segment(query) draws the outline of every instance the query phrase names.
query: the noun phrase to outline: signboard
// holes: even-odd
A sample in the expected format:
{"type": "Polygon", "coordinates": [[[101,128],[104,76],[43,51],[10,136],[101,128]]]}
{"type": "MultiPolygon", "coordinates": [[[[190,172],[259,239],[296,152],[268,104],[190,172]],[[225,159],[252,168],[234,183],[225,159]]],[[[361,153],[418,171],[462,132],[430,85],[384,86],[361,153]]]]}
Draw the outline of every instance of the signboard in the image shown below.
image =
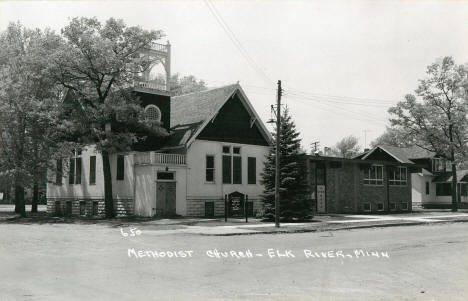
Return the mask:
{"type": "Polygon", "coordinates": [[[238,216],[240,217],[245,215],[244,210],[244,195],[240,193],[235,192],[229,195],[229,216],[233,217],[238,216]]]}

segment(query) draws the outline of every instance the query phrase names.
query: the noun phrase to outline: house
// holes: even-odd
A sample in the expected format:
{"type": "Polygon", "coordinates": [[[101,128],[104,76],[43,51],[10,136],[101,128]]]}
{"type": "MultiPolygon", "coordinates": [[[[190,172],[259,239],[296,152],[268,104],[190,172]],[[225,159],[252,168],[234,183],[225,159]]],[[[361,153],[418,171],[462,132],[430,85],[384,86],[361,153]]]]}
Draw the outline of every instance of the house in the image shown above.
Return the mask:
{"type": "Polygon", "coordinates": [[[377,151],[364,158],[360,157],[352,159],[314,155],[306,155],[307,177],[312,193],[311,198],[316,204],[316,212],[321,213],[379,213],[408,212],[412,210],[411,191],[411,179],[410,174],[416,166],[413,162],[403,162],[377,151]]]}
{"type": "MultiPolygon", "coordinates": [[[[447,208],[451,207],[452,179],[452,175],[449,162],[432,152],[426,150],[418,146],[404,147],[397,147],[385,145],[379,145],[356,157],[364,159],[371,157],[381,156],[386,157],[390,156],[399,162],[414,163],[421,167],[411,174],[412,192],[412,201],[414,206],[421,206],[425,208],[447,208]]],[[[468,170],[457,170],[457,198],[459,203],[463,204],[468,203],[467,189],[468,179],[468,170]]]]}
{"type": "MultiPolygon", "coordinates": [[[[227,211],[230,215],[243,214],[244,203],[249,214],[253,215],[260,210],[263,187],[260,183],[260,174],[271,143],[270,134],[258,116],[239,83],[214,89],[173,97],[169,94],[148,85],[139,85],[134,91],[141,98],[147,117],[160,121],[171,134],[167,138],[151,137],[141,143],[136,144],[131,152],[114,154],[110,156],[114,204],[118,215],[157,216],[221,216],[227,211]]],[[[92,144],[70,157],[68,172],[64,172],[61,161],[56,164],[56,171],[49,171],[49,182],[47,186],[48,211],[53,214],[90,215],[104,215],[104,183],[101,157],[92,144]]]]}

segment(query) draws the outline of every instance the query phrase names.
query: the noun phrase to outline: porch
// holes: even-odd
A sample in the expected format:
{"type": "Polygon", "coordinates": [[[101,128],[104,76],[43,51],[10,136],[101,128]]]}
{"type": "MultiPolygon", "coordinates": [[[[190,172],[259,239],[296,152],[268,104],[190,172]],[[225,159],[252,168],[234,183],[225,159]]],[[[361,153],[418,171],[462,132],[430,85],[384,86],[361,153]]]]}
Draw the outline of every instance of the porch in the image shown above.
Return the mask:
{"type": "Polygon", "coordinates": [[[186,156],[181,154],[173,154],[159,153],[153,151],[149,152],[143,152],[135,154],[134,164],[137,165],[173,165],[186,166],[186,156]]]}

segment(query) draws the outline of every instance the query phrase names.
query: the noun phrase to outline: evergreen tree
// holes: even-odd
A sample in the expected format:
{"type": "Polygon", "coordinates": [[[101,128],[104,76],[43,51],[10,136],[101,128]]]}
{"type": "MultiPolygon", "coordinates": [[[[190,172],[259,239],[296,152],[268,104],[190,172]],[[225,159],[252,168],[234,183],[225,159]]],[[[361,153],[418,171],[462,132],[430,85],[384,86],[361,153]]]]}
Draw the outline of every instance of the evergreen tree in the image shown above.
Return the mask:
{"type": "MultiPolygon", "coordinates": [[[[312,214],[311,209],[310,193],[306,177],[306,167],[304,163],[304,154],[301,150],[301,140],[287,108],[281,117],[280,154],[280,214],[281,218],[286,220],[311,218],[312,214]]],[[[274,219],[275,213],[275,167],[276,155],[275,157],[276,146],[272,146],[264,166],[264,170],[262,174],[262,182],[265,188],[263,196],[264,208],[264,217],[270,219],[274,219]]],[[[276,139],[276,129],[273,138],[276,139]]]]}

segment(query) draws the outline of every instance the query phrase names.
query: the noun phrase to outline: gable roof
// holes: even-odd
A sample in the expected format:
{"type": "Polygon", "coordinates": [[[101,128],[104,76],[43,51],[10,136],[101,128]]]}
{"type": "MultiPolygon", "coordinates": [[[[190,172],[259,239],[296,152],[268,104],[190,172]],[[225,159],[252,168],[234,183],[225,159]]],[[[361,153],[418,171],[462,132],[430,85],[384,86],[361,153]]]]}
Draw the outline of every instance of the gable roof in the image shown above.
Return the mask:
{"type": "Polygon", "coordinates": [[[379,145],[365,153],[359,155],[354,158],[360,158],[365,159],[369,157],[373,153],[377,150],[380,149],[384,151],[401,163],[415,163],[412,160],[428,158],[433,158],[435,155],[435,153],[426,150],[418,146],[404,147],[398,147],[386,145],[379,145]]]}
{"type": "Polygon", "coordinates": [[[208,90],[186,94],[171,98],[171,131],[174,133],[165,145],[165,148],[188,146],[192,143],[212,118],[213,119],[225,103],[234,95],[238,93],[241,101],[249,113],[254,119],[266,141],[271,144],[272,139],[269,132],[253,108],[250,102],[239,84],[234,84],[208,90]]]}
{"type": "MultiPolygon", "coordinates": [[[[452,181],[452,173],[451,171],[449,172],[441,173],[436,176],[433,180],[432,182],[446,182],[451,183],[452,181]]],[[[468,182],[468,176],[467,178],[468,172],[468,170],[457,170],[456,175],[457,179],[457,183],[462,182],[468,182]]]]}

